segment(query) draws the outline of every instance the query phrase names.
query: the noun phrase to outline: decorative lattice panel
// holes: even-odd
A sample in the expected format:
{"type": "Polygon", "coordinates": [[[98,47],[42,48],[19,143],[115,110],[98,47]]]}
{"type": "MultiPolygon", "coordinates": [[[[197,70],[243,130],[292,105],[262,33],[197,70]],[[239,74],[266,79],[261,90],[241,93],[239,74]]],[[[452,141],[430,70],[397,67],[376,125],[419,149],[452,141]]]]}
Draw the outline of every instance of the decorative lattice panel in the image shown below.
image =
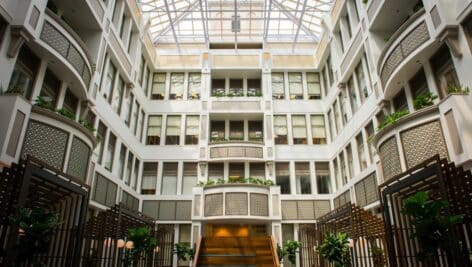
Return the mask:
{"type": "Polygon", "coordinates": [[[314,220],[315,218],[315,213],[314,202],[311,200],[299,200],[301,201],[297,201],[297,206],[298,216],[297,216],[299,220],[314,220]]]}
{"type": "Polygon", "coordinates": [[[326,200],[315,200],[314,202],[315,214],[316,218],[317,218],[322,216],[331,211],[330,201],[326,200]]]}
{"type": "Polygon", "coordinates": [[[435,121],[421,125],[403,132],[400,134],[407,166],[409,168],[410,168],[416,165],[437,154],[439,154],[441,158],[448,158],[448,153],[442,132],[442,129],[439,121],[435,121]]]}
{"type": "Polygon", "coordinates": [[[155,219],[159,218],[158,217],[158,209],[159,201],[151,200],[144,200],[142,206],[142,213],[155,219]]]}
{"type": "Polygon", "coordinates": [[[199,194],[194,196],[194,205],[193,212],[194,216],[201,216],[201,211],[200,213],[201,207],[201,194],[200,196],[199,194]]]}
{"type": "Polygon", "coordinates": [[[161,220],[175,220],[176,206],[176,201],[170,201],[164,200],[166,201],[159,201],[158,219],[161,220]]]}
{"type": "Polygon", "coordinates": [[[80,179],[86,181],[87,169],[89,162],[91,149],[81,140],[76,137],[74,137],[72,142],[67,170],[67,173],[80,179]]]}
{"type": "Polygon", "coordinates": [[[379,198],[378,194],[377,181],[376,177],[375,172],[374,172],[359,182],[355,184],[356,201],[358,206],[363,207],[378,200],[379,198]]]}
{"type": "Polygon", "coordinates": [[[298,218],[297,211],[297,205],[296,201],[289,200],[291,201],[281,201],[282,211],[282,219],[287,220],[295,220],[298,218]]]}
{"type": "Polygon", "coordinates": [[[33,120],[30,120],[24,141],[22,155],[24,159],[28,154],[35,157],[58,169],[62,170],[64,162],[64,156],[68,139],[68,134],[61,130],[33,120]]]}
{"type": "Polygon", "coordinates": [[[230,146],[226,147],[214,147],[210,149],[210,158],[219,158],[236,157],[241,158],[239,157],[261,158],[263,157],[263,149],[260,147],[251,147],[233,146],[230,146]]]}
{"type": "Polygon", "coordinates": [[[215,110],[238,110],[236,111],[243,110],[260,110],[261,108],[260,102],[258,101],[214,101],[212,104],[212,109],[215,110]]]}
{"type": "Polygon", "coordinates": [[[384,142],[379,148],[379,155],[381,160],[384,180],[387,180],[391,178],[396,175],[400,174],[402,171],[401,167],[399,154],[397,146],[397,142],[395,136],[394,136],[384,142]]]}
{"type": "Polygon", "coordinates": [[[269,215],[268,208],[268,195],[264,194],[252,193],[250,195],[250,214],[253,216],[267,216],[269,215]]]}
{"type": "Polygon", "coordinates": [[[342,206],[347,203],[351,202],[350,196],[350,192],[348,189],[347,191],[338,196],[339,197],[334,198],[333,202],[334,204],[334,208],[336,209],[342,206]]]}
{"type": "Polygon", "coordinates": [[[215,194],[211,194],[205,195],[205,202],[204,215],[207,216],[222,216],[223,214],[223,194],[221,193],[217,193],[215,194]]]}
{"type": "Polygon", "coordinates": [[[176,208],[176,220],[191,220],[191,215],[192,205],[191,201],[177,201],[176,208]]]}
{"type": "Polygon", "coordinates": [[[225,214],[228,215],[247,215],[248,213],[248,200],[247,193],[226,193],[225,204],[225,214]]]}
{"type": "Polygon", "coordinates": [[[70,44],[66,37],[61,34],[56,28],[49,23],[45,21],[40,38],[46,43],[49,45],[60,54],[64,57],[66,57],[67,56],[67,52],[70,44]]]}

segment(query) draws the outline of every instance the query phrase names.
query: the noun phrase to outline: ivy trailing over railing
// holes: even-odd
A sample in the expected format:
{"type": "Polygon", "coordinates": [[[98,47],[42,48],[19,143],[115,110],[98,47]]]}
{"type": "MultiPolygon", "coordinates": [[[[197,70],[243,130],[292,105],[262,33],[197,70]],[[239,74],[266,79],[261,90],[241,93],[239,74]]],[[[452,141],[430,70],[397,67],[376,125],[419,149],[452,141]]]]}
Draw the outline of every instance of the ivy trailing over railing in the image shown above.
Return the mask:
{"type": "Polygon", "coordinates": [[[201,187],[205,187],[214,185],[235,184],[249,184],[267,186],[273,186],[275,185],[273,181],[271,180],[262,179],[258,178],[249,177],[247,178],[242,178],[225,180],[221,178],[216,180],[209,180],[205,182],[199,182],[197,185],[201,187]]]}

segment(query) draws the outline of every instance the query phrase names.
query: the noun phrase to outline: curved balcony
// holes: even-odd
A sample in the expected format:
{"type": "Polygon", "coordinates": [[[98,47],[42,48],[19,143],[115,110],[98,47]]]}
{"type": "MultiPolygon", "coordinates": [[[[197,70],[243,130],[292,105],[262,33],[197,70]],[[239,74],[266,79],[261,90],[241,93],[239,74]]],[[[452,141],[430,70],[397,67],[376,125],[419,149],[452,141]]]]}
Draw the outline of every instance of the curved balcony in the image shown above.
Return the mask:
{"type": "Polygon", "coordinates": [[[262,108],[263,104],[260,97],[212,97],[211,104],[211,112],[218,113],[261,113],[263,112],[262,108]]]}
{"type": "Polygon", "coordinates": [[[407,71],[404,67],[412,64],[407,64],[419,55],[421,51],[423,51],[435,41],[431,37],[426,21],[426,15],[424,9],[412,15],[400,28],[399,27],[391,37],[380,55],[377,68],[380,75],[381,81],[385,91],[385,95],[389,95],[388,91],[391,83],[399,75],[401,69],[407,71]]]}
{"type": "Polygon", "coordinates": [[[264,144],[256,142],[238,141],[224,141],[226,142],[215,143],[209,144],[209,160],[239,160],[237,159],[246,160],[263,160],[264,156],[264,144]]]}
{"type": "Polygon", "coordinates": [[[21,153],[21,157],[25,157],[29,155],[39,159],[54,168],[78,178],[83,181],[86,181],[87,174],[91,153],[97,142],[91,132],[76,122],[54,112],[37,106],[32,106],[31,112],[24,139],[21,153]]]}
{"type": "Polygon", "coordinates": [[[405,171],[438,154],[443,158],[448,158],[448,150],[443,132],[438,105],[424,108],[401,118],[393,124],[387,126],[377,133],[373,141],[379,155],[381,161],[384,180],[388,180],[397,175],[405,171]]]}
{"type": "Polygon", "coordinates": [[[223,185],[215,185],[203,187],[197,187],[193,189],[194,198],[192,220],[229,220],[236,219],[259,220],[269,220],[280,219],[280,191],[278,186],[267,186],[251,184],[225,184],[223,185]]]}
{"type": "Polygon", "coordinates": [[[44,22],[42,26],[39,43],[42,46],[50,49],[51,54],[55,56],[65,65],[69,67],[70,71],[77,80],[77,83],[81,85],[83,92],[80,92],[81,95],[86,96],[92,77],[92,66],[90,58],[85,45],[78,35],[63,21],[54,14],[50,10],[46,10],[44,22]]]}

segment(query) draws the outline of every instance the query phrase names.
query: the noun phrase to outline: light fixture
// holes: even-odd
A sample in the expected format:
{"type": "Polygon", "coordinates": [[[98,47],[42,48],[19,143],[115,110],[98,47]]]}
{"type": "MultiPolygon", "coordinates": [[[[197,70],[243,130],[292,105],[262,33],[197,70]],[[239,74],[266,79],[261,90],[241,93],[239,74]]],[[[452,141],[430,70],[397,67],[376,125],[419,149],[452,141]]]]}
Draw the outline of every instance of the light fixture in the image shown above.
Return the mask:
{"type": "Polygon", "coordinates": [[[112,246],[113,245],[113,241],[112,238],[106,238],[104,241],[104,245],[108,247],[112,246]]]}
{"type": "Polygon", "coordinates": [[[126,249],[132,249],[134,246],[133,242],[131,241],[127,241],[125,244],[126,249]]]}
{"type": "Polygon", "coordinates": [[[123,239],[119,239],[117,242],[117,247],[119,248],[123,248],[125,245],[125,241],[123,239]]]}
{"type": "Polygon", "coordinates": [[[156,252],[154,253],[159,253],[160,249],[159,246],[156,246],[154,250],[156,252]]]}
{"type": "Polygon", "coordinates": [[[236,15],[234,15],[232,16],[231,31],[235,33],[239,33],[241,30],[241,21],[240,16],[236,15]]]}
{"type": "Polygon", "coordinates": [[[354,240],[350,238],[348,239],[349,243],[349,247],[352,248],[354,247],[354,240]]]}

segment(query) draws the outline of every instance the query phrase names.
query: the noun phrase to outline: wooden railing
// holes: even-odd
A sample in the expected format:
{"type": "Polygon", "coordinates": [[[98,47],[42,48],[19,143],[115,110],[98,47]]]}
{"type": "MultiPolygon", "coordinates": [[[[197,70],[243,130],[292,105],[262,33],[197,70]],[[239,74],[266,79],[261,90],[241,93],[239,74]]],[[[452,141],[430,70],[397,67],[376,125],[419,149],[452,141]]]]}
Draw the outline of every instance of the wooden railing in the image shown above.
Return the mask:
{"type": "Polygon", "coordinates": [[[196,267],[198,262],[198,258],[200,251],[200,249],[202,241],[202,236],[200,236],[197,241],[196,245],[195,246],[195,251],[194,258],[192,264],[193,267],[196,267]]]}
{"type": "Polygon", "coordinates": [[[274,236],[273,235],[269,237],[270,239],[271,248],[273,261],[275,267],[279,267],[280,266],[278,254],[277,249],[277,243],[274,236]]]}

